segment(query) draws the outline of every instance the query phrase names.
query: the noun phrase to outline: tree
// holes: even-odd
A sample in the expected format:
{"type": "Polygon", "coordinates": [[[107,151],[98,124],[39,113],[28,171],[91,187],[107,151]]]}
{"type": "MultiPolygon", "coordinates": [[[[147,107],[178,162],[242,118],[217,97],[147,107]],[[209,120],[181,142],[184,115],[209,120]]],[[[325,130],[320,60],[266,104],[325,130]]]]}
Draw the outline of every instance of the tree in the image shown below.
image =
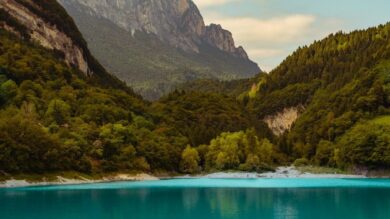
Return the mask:
{"type": "Polygon", "coordinates": [[[257,171],[260,166],[260,160],[258,156],[253,154],[248,154],[245,163],[240,165],[239,169],[243,171],[257,171]]]}
{"type": "Polygon", "coordinates": [[[221,170],[232,169],[236,169],[240,163],[240,159],[243,155],[242,151],[244,148],[243,142],[244,140],[244,132],[238,132],[234,133],[223,133],[218,137],[212,140],[210,144],[209,149],[206,155],[206,169],[217,169],[221,170]]]}
{"type": "Polygon", "coordinates": [[[315,160],[316,165],[323,166],[329,165],[329,163],[333,156],[334,148],[332,142],[321,140],[317,147],[316,151],[315,160]]]}
{"type": "Polygon", "coordinates": [[[34,121],[23,118],[21,115],[17,114],[10,118],[5,118],[0,121],[0,165],[2,170],[13,173],[28,172],[40,172],[54,170],[64,170],[65,168],[61,166],[60,157],[58,156],[59,148],[59,142],[48,134],[43,128],[34,121]]]}
{"type": "Polygon", "coordinates": [[[267,139],[264,139],[256,146],[255,151],[255,155],[257,155],[261,163],[266,164],[270,164],[272,163],[272,159],[273,149],[274,147],[272,143],[267,139]]]}
{"type": "Polygon", "coordinates": [[[380,117],[371,121],[366,122],[362,122],[356,125],[340,138],[337,142],[337,148],[340,149],[339,155],[342,160],[337,163],[347,166],[354,166],[377,167],[388,168],[390,165],[390,119],[389,115],[384,117],[380,117]]]}
{"type": "Polygon", "coordinates": [[[54,122],[60,125],[65,124],[70,116],[71,110],[70,106],[65,102],[59,99],[55,99],[49,102],[48,108],[46,112],[46,115],[50,121],[54,122]]]}
{"type": "Polygon", "coordinates": [[[187,146],[185,150],[182,153],[180,165],[180,170],[181,172],[190,174],[197,173],[200,169],[199,165],[200,159],[199,155],[197,150],[189,146],[187,146]]]}
{"type": "Polygon", "coordinates": [[[11,100],[11,98],[15,97],[16,96],[18,87],[15,82],[11,80],[7,80],[7,81],[1,84],[0,85],[0,105],[4,104],[11,100]]]}

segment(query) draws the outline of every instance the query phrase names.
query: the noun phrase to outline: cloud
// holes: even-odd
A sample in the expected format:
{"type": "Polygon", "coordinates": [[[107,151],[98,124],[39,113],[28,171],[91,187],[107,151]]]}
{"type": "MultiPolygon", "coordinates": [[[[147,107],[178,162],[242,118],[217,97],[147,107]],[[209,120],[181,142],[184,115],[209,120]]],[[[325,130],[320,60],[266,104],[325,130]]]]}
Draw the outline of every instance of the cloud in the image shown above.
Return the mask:
{"type": "Polygon", "coordinates": [[[223,28],[231,31],[237,45],[242,45],[252,59],[258,62],[263,70],[269,71],[282,61],[284,58],[299,46],[312,42],[312,40],[317,39],[319,34],[320,34],[316,25],[322,22],[315,16],[308,14],[293,14],[273,17],[264,19],[265,18],[252,17],[244,16],[240,17],[224,16],[220,14],[211,12],[206,15],[206,23],[214,23],[221,24],[223,28]]]}
{"type": "Polygon", "coordinates": [[[238,1],[240,0],[194,0],[194,1],[199,8],[205,8],[214,6],[218,6],[226,4],[231,2],[238,1]]]}
{"type": "Polygon", "coordinates": [[[251,17],[225,17],[218,15],[208,16],[207,20],[213,23],[219,23],[226,29],[232,32],[235,38],[239,42],[244,42],[248,43],[252,42],[275,43],[286,43],[294,41],[306,35],[316,20],[316,16],[310,15],[298,14],[272,18],[268,19],[262,19],[251,17]]]}

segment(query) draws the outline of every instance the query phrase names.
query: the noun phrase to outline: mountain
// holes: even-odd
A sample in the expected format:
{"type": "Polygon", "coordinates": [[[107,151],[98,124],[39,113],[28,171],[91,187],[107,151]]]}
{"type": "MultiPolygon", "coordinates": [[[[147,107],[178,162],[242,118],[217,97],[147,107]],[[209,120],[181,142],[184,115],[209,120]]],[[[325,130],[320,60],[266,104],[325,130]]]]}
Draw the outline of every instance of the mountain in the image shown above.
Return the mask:
{"type": "Polygon", "coordinates": [[[195,173],[202,171],[221,171],[230,170],[259,171],[268,170],[278,165],[305,165],[309,164],[361,171],[366,169],[389,170],[390,161],[390,24],[353,32],[333,34],[322,40],[298,49],[269,74],[261,73],[251,79],[232,81],[206,80],[194,81],[152,103],[145,101],[114,76],[108,73],[94,58],[89,51],[87,45],[72,19],[55,0],[5,0],[0,2],[0,180],[8,179],[18,174],[57,174],[66,171],[75,171],[95,175],[132,171],[146,172],[195,173]]]}
{"type": "Polygon", "coordinates": [[[129,169],[141,171],[148,171],[155,168],[176,170],[179,164],[181,151],[186,143],[186,139],[173,131],[169,126],[159,123],[152,114],[148,113],[147,104],[129,88],[113,76],[107,73],[91,55],[83,38],[66,11],[54,0],[6,0],[0,2],[0,150],[0,178],[14,174],[25,173],[29,174],[36,173],[42,174],[50,172],[71,171],[90,173],[106,172],[129,169]]]}
{"type": "Polygon", "coordinates": [[[61,174],[65,171],[74,171],[89,174],[105,174],[120,171],[137,171],[141,172],[162,171],[178,172],[182,159],[182,154],[187,145],[191,144],[205,143],[223,132],[237,131],[255,123],[252,118],[234,98],[216,94],[183,94],[176,97],[174,93],[169,98],[153,104],[146,102],[128,87],[106,71],[94,58],[89,51],[86,43],[71,18],[55,0],[6,0],[0,2],[0,180],[7,179],[18,174],[40,174],[45,178],[49,174],[61,174]],[[198,125],[197,132],[190,131],[198,125]],[[178,118],[173,120],[172,113],[178,118]]]}
{"type": "Polygon", "coordinates": [[[37,42],[46,48],[57,51],[57,55],[62,57],[67,64],[77,68],[92,81],[94,81],[108,87],[112,86],[125,88],[125,85],[120,81],[106,72],[105,70],[96,60],[91,54],[87,47],[87,45],[73,21],[67,14],[63,8],[54,1],[50,1],[40,0],[32,2],[23,0],[5,0],[0,2],[0,9],[2,20],[1,27],[7,30],[17,34],[27,39],[37,42]]]}
{"type": "Polygon", "coordinates": [[[279,147],[291,158],[301,158],[314,164],[336,166],[343,168],[349,167],[388,168],[390,164],[390,137],[388,132],[390,111],[390,23],[365,30],[358,30],[347,34],[341,32],[331,35],[320,41],[316,41],[311,45],[300,48],[287,58],[274,70],[268,74],[260,75],[258,82],[242,97],[250,109],[273,130],[274,134],[279,135],[279,147]]]}
{"type": "Polygon", "coordinates": [[[102,0],[59,0],[74,19],[88,42],[92,52],[107,69],[126,82],[148,99],[155,99],[171,90],[178,84],[197,79],[211,78],[224,80],[249,77],[260,72],[259,67],[249,59],[243,47],[236,47],[231,33],[219,25],[213,24],[206,26],[196,5],[190,0],[159,0],[155,1],[131,0],[108,1],[102,0]]]}

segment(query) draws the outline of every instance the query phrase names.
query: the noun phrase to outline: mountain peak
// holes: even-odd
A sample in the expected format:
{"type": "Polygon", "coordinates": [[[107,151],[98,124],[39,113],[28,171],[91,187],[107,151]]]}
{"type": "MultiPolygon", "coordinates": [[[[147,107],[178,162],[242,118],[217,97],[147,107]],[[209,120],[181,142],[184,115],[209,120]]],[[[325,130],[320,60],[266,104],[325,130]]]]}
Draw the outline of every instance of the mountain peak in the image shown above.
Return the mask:
{"type": "Polygon", "coordinates": [[[131,32],[140,31],[155,35],[161,40],[176,48],[189,52],[199,53],[200,47],[205,43],[237,57],[248,59],[248,56],[242,47],[236,48],[234,42],[232,35],[229,31],[225,30],[219,25],[213,24],[206,26],[199,10],[193,1],[189,0],[119,0],[115,1],[99,0],[59,0],[63,5],[79,3],[92,11],[91,12],[111,21],[126,30],[131,32]]]}
{"type": "Polygon", "coordinates": [[[203,37],[204,40],[211,45],[216,47],[223,51],[227,52],[235,56],[242,58],[248,59],[248,56],[242,46],[236,48],[232,33],[222,28],[222,26],[218,24],[209,24],[211,25],[207,26],[203,37]]]}

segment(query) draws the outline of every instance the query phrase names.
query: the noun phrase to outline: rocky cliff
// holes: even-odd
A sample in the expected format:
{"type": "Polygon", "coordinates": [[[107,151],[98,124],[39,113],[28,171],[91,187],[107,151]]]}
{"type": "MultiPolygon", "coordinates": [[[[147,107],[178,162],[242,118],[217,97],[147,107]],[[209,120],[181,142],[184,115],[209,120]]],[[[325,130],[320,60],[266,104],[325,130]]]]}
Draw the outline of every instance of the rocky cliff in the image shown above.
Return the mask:
{"type": "Polygon", "coordinates": [[[86,77],[90,82],[103,87],[112,87],[126,89],[130,94],[133,91],[125,85],[125,84],[107,72],[104,68],[92,55],[87,46],[87,44],[73,20],[62,6],[55,0],[0,0],[0,28],[13,33],[23,39],[42,46],[52,51],[57,56],[70,66],[79,69],[86,77]]]}
{"type": "MultiPolygon", "coordinates": [[[[64,61],[70,65],[77,67],[80,70],[87,75],[93,74],[89,67],[85,52],[68,34],[62,31],[54,24],[40,16],[39,13],[41,9],[39,5],[35,4],[31,1],[1,0],[0,3],[0,8],[11,17],[17,21],[21,25],[25,27],[29,36],[32,40],[49,49],[60,51],[64,54],[64,61]],[[30,9],[35,8],[35,11],[30,9]]],[[[14,32],[18,32],[15,28],[6,22],[2,22],[2,26],[6,29],[14,32]]]]}
{"type": "Polygon", "coordinates": [[[218,48],[223,51],[227,52],[235,56],[240,57],[248,60],[248,56],[244,49],[240,46],[236,48],[232,33],[222,28],[221,25],[211,24],[205,28],[205,31],[202,38],[203,38],[205,42],[209,43],[209,44],[218,48]]]}
{"type": "Polygon", "coordinates": [[[304,110],[304,106],[300,105],[296,107],[285,108],[280,112],[278,112],[273,115],[269,115],[265,117],[263,121],[265,122],[275,135],[279,136],[290,130],[295,121],[297,120],[304,110]]]}
{"type": "Polygon", "coordinates": [[[225,30],[219,25],[206,26],[200,12],[195,4],[190,0],[58,0],[73,18],[86,40],[93,54],[105,68],[132,87],[137,92],[149,100],[154,100],[170,92],[178,86],[189,81],[200,79],[207,79],[230,80],[252,77],[261,71],[257,64],[251,61],[242,47],[236,47],[231,33],[225,30]]]}
{"type": "Polygon", "coordinates": [[[190,0],[117,0],[113,1],[103,0],[59,0],[65,7],[72,5],[79,4],[88,8],[90,12],[107,19],[130,32],[141,31],[154,34],[161,40],[168,43],[172,46],[176,47],[188,52],[194,52],[199,53],[199,48],[203,43],[207,43],[223,51],[240,58],[247,59],[249,58],[242,47],[236,47],[231,33],[225,30],[219,25],[213,24],[207,27],[204,22],[201,14],[196,5],[190,0]]]}

